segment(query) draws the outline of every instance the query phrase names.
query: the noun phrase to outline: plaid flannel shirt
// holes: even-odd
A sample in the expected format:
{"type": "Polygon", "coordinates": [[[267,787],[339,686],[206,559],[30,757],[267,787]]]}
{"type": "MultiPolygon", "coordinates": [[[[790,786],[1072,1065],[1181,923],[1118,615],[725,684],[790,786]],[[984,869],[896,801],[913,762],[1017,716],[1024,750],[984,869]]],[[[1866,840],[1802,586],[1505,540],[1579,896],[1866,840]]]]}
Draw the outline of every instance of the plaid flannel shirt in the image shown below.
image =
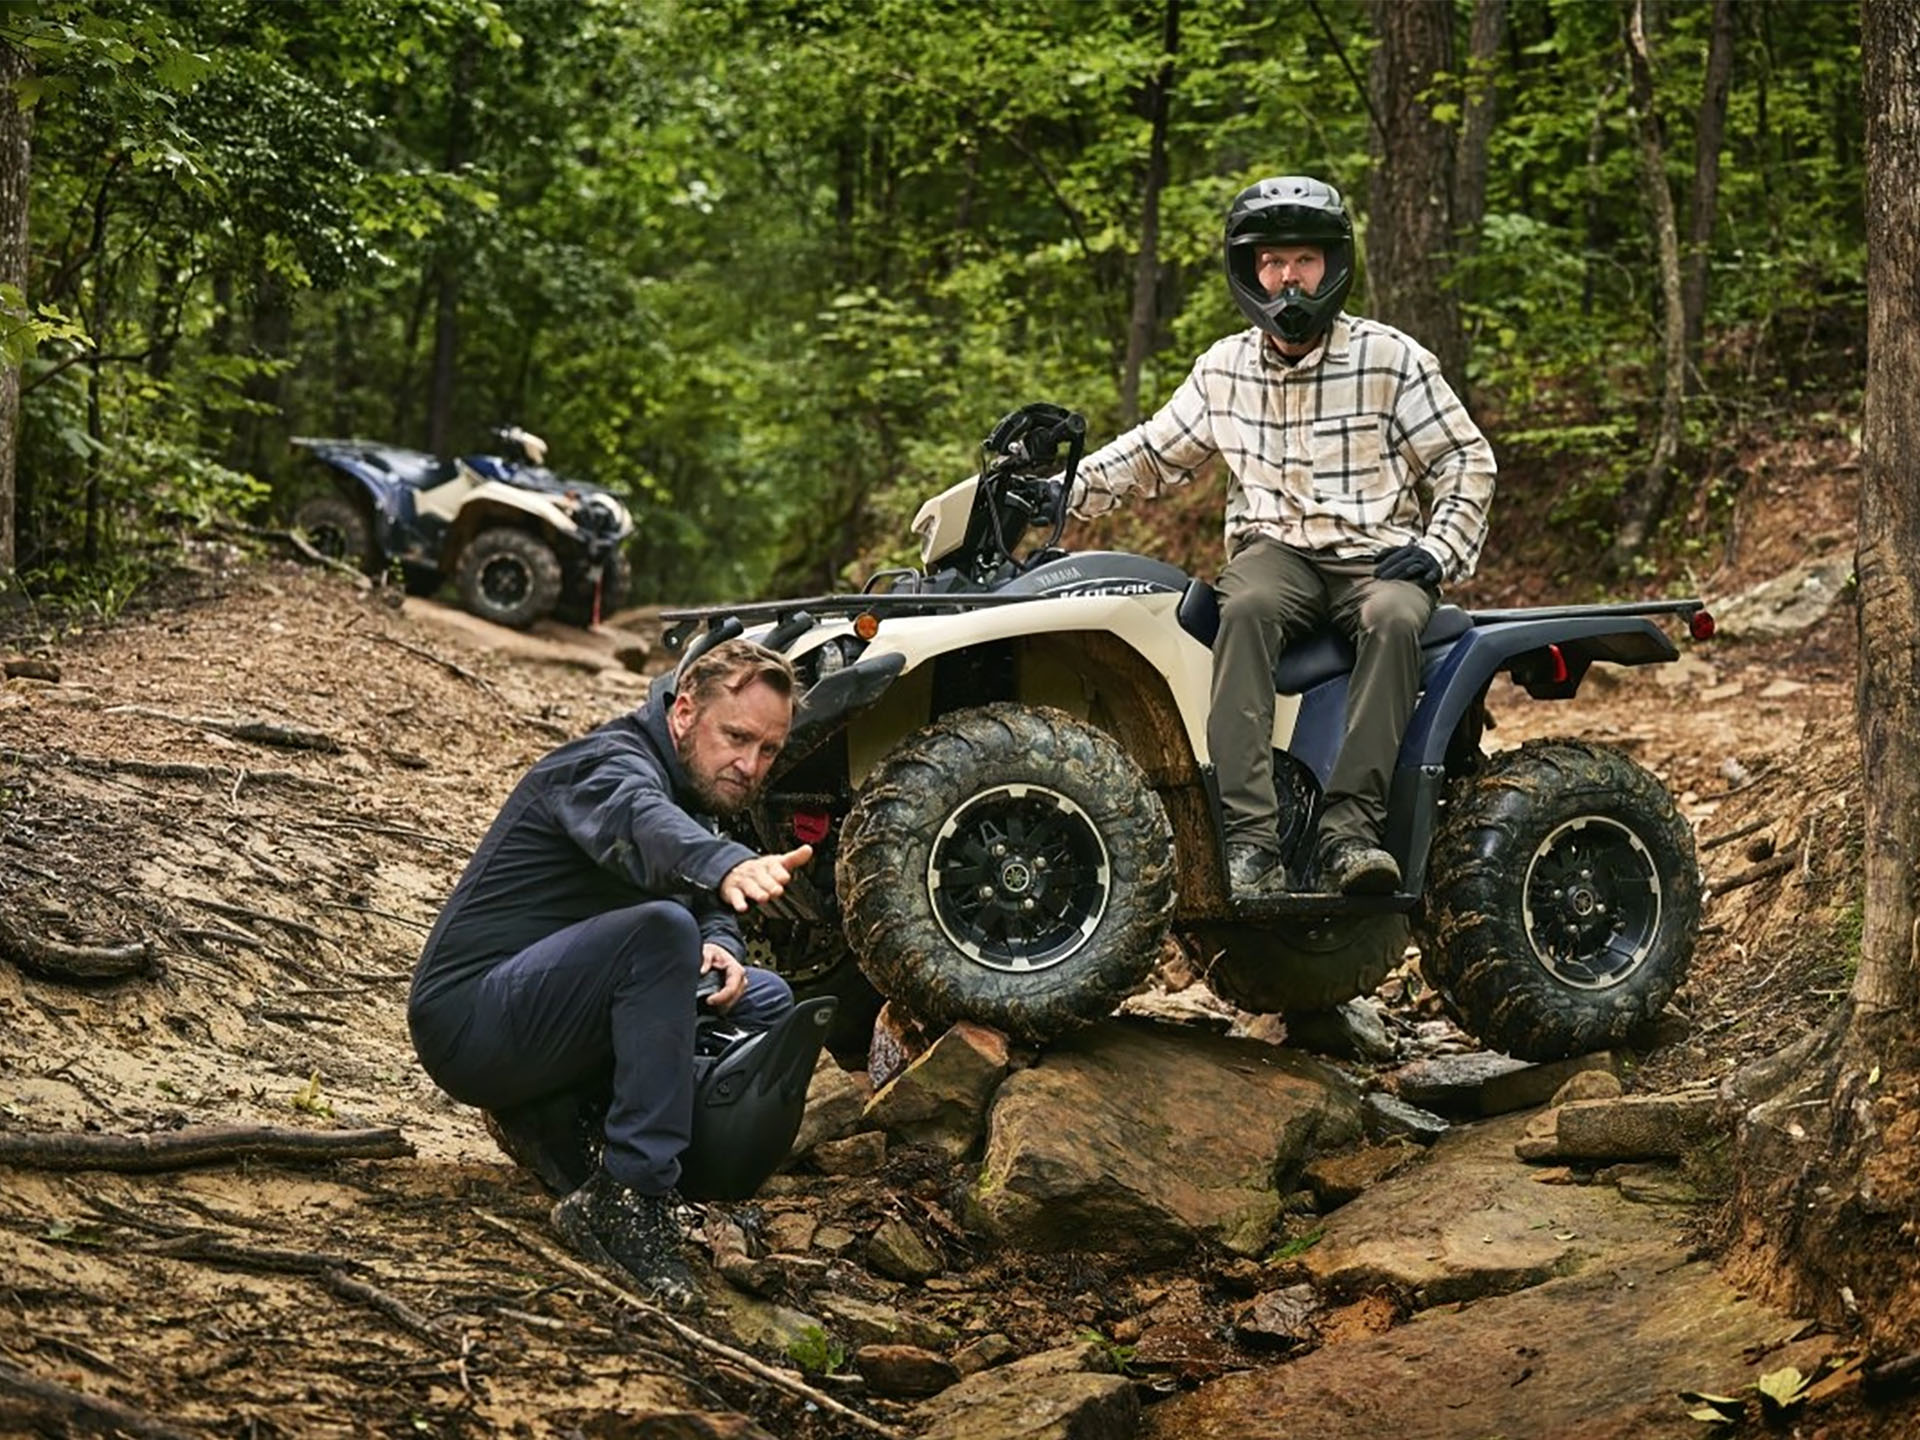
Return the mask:
{"type": "Polygon", "coordinates": [[[1078,469],[1072,509],[1085,519],[1107,512],[1136,490],[1154,494],[1213,472],[1222,460],[1229,473],[1225,534],[1229,556],[1256,534],[1329,559],[1367,559],[1386,549],[1416,541],[1437,559],[1447,581],[1471,575],[1484,542],[1497,465],[1490,447],[1442,376],[1435,358],[1406,335],[1379,322],[1341,315],[1321,347],[1294,365],[1285,364],[1256,328],[1226,337],[1208,349],[1167,403],[1152,417],[1085,458],[1078,469]]]}

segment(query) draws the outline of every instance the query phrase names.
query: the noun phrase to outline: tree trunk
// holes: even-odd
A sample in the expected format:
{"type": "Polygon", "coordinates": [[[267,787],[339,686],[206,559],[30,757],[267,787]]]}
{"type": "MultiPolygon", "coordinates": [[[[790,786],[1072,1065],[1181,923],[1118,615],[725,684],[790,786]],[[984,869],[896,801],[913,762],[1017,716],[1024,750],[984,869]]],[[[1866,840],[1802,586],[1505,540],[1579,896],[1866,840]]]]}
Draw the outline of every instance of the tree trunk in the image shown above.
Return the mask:
{"type": "Polygon", "coordinates": [[[1920,1087],[1920,972],[1916,971],[1920,836],[1920,415],[1910,398],[1920,391],[1920,8],[1910,0],[1863,0],[1860,12],[1865,75],[1868,352],[1857,556],[1859,667],[1857,722],[1862,751],[1864,808],[1864,915],[1859,966],[1848,1002],[1825,1029],[1729,1081],[1744,1111],[1732,1268],[1838,1328],[1860,1330],[1869,1376],[1910,1369],[1920,1342],[1920,1257],[1911,1239],[1920,1228],[1920,1183],[1910,1159],[1920,1087]]]}
{"type": "Polygon", "coordinates": [[[1862,1010],[1911,1009],[1920,997],[1914,945],[1920,847],[1920,414],[1912,400],[1920,391],[1920,12],[1910,0],[1867,0],[1862,9],[1867,111],[1868,364],[1863,433],[1864,460],[1857,561],[1860,636],[1859,725],[1866,776],[1866,906],[1861,963],[1852,995],[1862,1010]]]}
{"type": "MultiPolygon", "coordinates": [[[[20,311],[5,306],[9,323],[24,319],[27,276],[31,112],[20,108],[14,97],[14,87],[30,73],[26,54],[5,43],[0,43],[0,285],[13,287],[20,297],[20,311]]],[[[0,359],[0,583],[11,577],[16,564],[15,479],[18,444],[20,366],[0,359]]]]}
{"type": "MultiPolygon", "coordinates": [[[[1506,0],[1474,0],[1462,125],[1458,144],[1454,212],[1457,260],[1464,262],[1476,254],[1485,213],[1490,141],[1497,113],[1495,80],[1506,31],[1506,0]]],[[[1463,284],[1471,278],[1461,266],[1463,284]]]]}
{"type": "Polygon", "coordinates": [[[1735,45],[1734,0],[1714,0],[1704,88],[1695,131],[1695,167],[1683,296],[1687,361],[1697,374],[1704,331],[1712,241],[1716,224],[1720,159],[1729,102],[1735,45]]]}
{"type": "Polygon", "coordinates": [[[1452,70],[1451,6],[1397,0],[1372,0],[1370,12],[1378,43],[1372,55],[1369,86],[1378,127],[1373,133],[1367,261],[1368,312],[1405,331],[1434,352],[1448,380],[1458,389],[1464,382],[1465,344],[1457,302],[1451,288],[1451,257],[1454,240],[1453,183],[1454,136],[1435,118],[1425,96],[1439,76],[1452,70]]]}
{"type": "MultiPolygon", "coordinates": [[[[437,256],[434,281],[435,303],[435,335],[429,385],[426,448],[434,454],[446,454],[451,444],[454,398],[457,381],[458,315],[463,246],[459,236],[445,233],[437,256]]],[[[479,58],[478,41],[470,35],[462,38],[451,72],[445,156],[445,171],[455,173],[467,163],[472,151],[473,110],[471,96],[479,58]]]]}
{"type": "Polygon", "coordinates": [[[1665,175],[1665,144],[1656,106],[1651,52],[1646,38],[1644,0],[1635,0],[1628,13],[1626,41],[1634,105],[1640,132],[1644,181],[1656,243],[1662,304],[1660,329],[1663,355],[1663,378],[1660,418],[1652,452],[1644,468],[1630,478],[1621,498],[1620,520],[1605,562],[1611,574],[1622,574],[1640,553],[1663,518],[1674,484],[1674,465],[1680,448],[1686,375],[1685,327],[1677,223],[1671,191],[1665,175]]]}
{"type": "Polygon", "coordinates": [[[1158,242],[1160,197],[1167,180],[1166,136],[1178,45],[1179,0],[1165,0],[1162,65],[1147,89],[1151,132],[1149,154],[1144,183],[1139,248],[1120,399],[1120,428],[1129,430],[1139,418],[1139,376],[1152,340],[1156,321],[1155,303],[1159,278],[1158,242]]]}

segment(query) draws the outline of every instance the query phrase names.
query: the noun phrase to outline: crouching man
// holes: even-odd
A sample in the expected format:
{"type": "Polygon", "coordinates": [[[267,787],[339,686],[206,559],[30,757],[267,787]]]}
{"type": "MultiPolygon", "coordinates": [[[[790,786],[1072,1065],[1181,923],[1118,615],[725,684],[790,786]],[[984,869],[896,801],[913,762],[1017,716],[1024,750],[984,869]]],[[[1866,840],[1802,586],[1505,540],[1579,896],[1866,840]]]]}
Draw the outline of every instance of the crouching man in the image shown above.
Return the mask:
{"type": "Polygon", "coordinates": [[[692,1130],[696,984],[704,972],[719,971],[722,983],[706,1002],[747,1027],[770,1026],[794,1005],[788,985],[773,972],[745,967],[737,914],[777,896],[812,855],[810,847],[765,856],[716,832],[716,818],[736,814],[755,797],[787,738],[795,703],[795,676],[785,657],[745,640],[730,640],[688,662],[673,693],[658,685],[649,704],[545,755],[518,783],[467,866],[425,944],[408,1000],[410,1032],[423,1068],[454,1099],[488,1109],[504,1147],[559,1194],[552,1224],[571,1247],[596,1263],[617,1266],[670,1306],[694,1309],[700,1296],[681,1251],[674,1189],[692,1130]],[[579,1118],[606,1100],[603,1134],[583,1143],[579,1118]]]}

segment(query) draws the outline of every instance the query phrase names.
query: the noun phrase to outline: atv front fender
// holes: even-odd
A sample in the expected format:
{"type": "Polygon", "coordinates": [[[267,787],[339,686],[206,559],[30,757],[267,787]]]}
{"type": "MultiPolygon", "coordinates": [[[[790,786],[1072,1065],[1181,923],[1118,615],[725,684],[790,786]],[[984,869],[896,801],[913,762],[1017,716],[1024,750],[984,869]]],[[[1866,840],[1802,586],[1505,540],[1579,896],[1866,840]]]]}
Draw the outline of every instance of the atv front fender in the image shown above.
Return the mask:
{"type": "Polygon", "coordinates": [[[780,771],[787,771],[843,727],[852,716],[874,704],[905,669],[907,656],[901,652],[872,655],[822,678],[806,691],[799,702],[780,760],[780,771]]]}
{"type": "Polygon", "coordinates": [[[1468,708],[1479,701],[1498,672],[1508,668],[1536,699],[1570,699],[1595,660],[1629,666],[1676,661],[1679,652],[1667,635],[1650,619],[1600,616],[1582,617],[1555,616],[1532,620],[1482,624],[1463,635],[1426,681],[1425,692],[1404,736],[1399,758],[1399,768],[1444,765],[1451,740],[1468,708]]]}

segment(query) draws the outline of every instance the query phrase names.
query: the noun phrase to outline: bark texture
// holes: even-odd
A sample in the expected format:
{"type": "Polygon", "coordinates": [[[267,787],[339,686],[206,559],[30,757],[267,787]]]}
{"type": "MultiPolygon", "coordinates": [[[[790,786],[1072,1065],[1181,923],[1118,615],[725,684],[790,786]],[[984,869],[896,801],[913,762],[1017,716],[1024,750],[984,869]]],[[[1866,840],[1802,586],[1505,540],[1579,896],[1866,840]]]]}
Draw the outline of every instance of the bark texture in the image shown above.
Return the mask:
{"type": "Polygon", "coordinates": [[[1121,429],[1131,428],[1139,418],[1139,375],[1152,341],[1156,320],[1156,302],[1160,273],[1158,250],[1160,196],[1167,182],[1166,138],[1178,43],[1179,0],[1166,0],[1163,33],[1163,63],[1148,88],[1147,106],[1150,123],[1149,157],[1144,179],[1140,236],[1121,392],[1121,429]]]}
{"type": "Polygon", "coordinates": [[[1916,850],[1920,837],[1920,558],[1920,417],[1911,400],[1920,384],[1920,7],[1911,0],[1864,0],[1861,8],[1867,125],[1868,364],[1858,553],[1860,674],[1857,703],[1865,782],[1864,921],[1859,969],[1848,1003],[1825,1029],[1733,1078],[1728,1087],[1743,1116],[1732,1266],[1742,1276],[1863,1337],[1871,1375],[1902,1376],[1920,1347],[1920,1258],[1911,1238],[1920,1230],[1920,1021],[1916,1021],[1916,850]]]}
{"type": "Polygon", "coordinates": [[[1449,382],[1458,389],[1464,385],[1465,345],[1457,301],[1452,289],[1454,133],[1434,117],[1427,93],[1453,66],[1450,5],[1374,0],[1371,11],[1377,42],[1371,61],[1369,87],[1378,128],[1373,132],[1367,253],[1367,313],[1410,334],[1435,353],[1449,382]]]}
{"type": "MultiPolygon", "coordinates": [[[[14,87],[30,73],[26,55],[9,44],[0,43],[0,285],[15,286],[24,298],[27,282],[27,245],[29,198],[31,112],[22,110],[14,99],[14,87]]],[[[16,563],[15,492],[20,384],[20,371],[17,365],[0,364],[0,581],[11,575],[16,563]]]]}
{"type": "Polygon", "coordinates": [[[1695,165],[1683,294],[1688,363],[1697,370],[1704,329],[1712,238],[1716,223],[1721,146],[1724,138],[1733,68],[1735,28],[1733,0],[1714,0],[1705,81],[1695,129],[1695,165]]]}
{"type": "Polygon", "coordinates": [[[1920,392],[1920,8],[1906,0],[1868,0],[1862,10],[1867,112],[1868,366],[1863,435],[1864,463],[1856,568],[1859,582],[1859,650],[1858,720],[1866,778],[1865,926],[1854,998],[1863,1011],[1910,1009],[1920,995],[1916,978],[1917,858],[1920,854],[1920,447],[1920,414],[1912,398],[1920,392]]]}
{"type": "Polygon", "coordinates": [[[1635,0],[1627,18],[1627,48],[1634,106],[1637,115],[1649,216],[1655,238],[1661,298],[1660,321],[1663,360],[1660,416],[1653,449],[1645,467],[1631,478],[1621,500],[1619,525],[1606,559],[1609,571],[1623,572],[1640,553],[1664,516],[1673,489],[1674,467],[1680,445],[1686,377],[1685,322],[1677,220],[1672,195],[1665,176],[1665,142],[1657,108],[1652,55],[1646,34],[1644,0],[1635,0]]]}

